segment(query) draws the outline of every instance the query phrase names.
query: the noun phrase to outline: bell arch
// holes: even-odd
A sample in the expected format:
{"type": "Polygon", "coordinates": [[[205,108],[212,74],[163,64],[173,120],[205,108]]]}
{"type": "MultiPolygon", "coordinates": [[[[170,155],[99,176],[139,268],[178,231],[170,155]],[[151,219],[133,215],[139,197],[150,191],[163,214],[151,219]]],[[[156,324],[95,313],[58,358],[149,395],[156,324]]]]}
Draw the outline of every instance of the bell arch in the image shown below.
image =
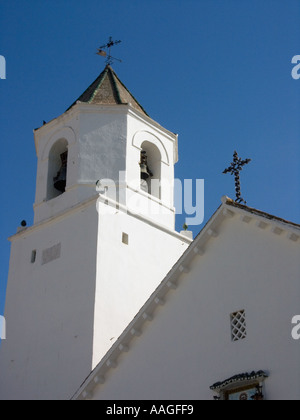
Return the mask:
{"type": "MultiPolygon", "coordinates": [[[[61,155],[66,152],[69,158],[70,150],[77,146],[75,131],[70,127],[66,126],[55,131],[48,139],[42,148],[37,142],[37,147],[39,166],[39,173],[40,175],[38,184],[37,195],[37,200],[48,201],[62,194],[63,192],[56,189],[53,184],[54,182],[53,178],[57,176],[62,164],[62,159],[61,155]],[[45,177],[41,174],[47,175],[45,177]]],[[[74,155],[75,151],[74,149],[71,154],[74,155]]]]}
{"type": "Polygon", "coordinates": [[[142,143],[147,142],[151,143],[156,146],[160,153],[161,158],[161,162],[167,165],[171,164],[170,163],[170,160],[166,149],[163,143],[158,137],[151,133],[147,131],[139,131],[133,136],[132,145],[140,150],[142,149],[142,143]]]}
{"type": "Polygon", "coordinates": [[[40,159],[42,162],[47,159],[48,159],[50,151],[53,146],[58,140],[62,139],[66,139],[68,143],[69,147],[69,148],[76,143],[76,136],[74,130],[70,127],[62,127],[64,128],[55,131],[48,140],[45,146],[42,150],[38,152],[39,154],[40,159]]]}

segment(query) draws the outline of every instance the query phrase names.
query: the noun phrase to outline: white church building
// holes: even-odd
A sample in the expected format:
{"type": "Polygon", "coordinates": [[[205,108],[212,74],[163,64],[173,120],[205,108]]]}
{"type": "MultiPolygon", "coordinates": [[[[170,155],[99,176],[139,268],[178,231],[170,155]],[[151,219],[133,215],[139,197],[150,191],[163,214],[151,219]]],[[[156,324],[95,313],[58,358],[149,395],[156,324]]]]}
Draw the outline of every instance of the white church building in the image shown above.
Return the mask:
{"type": "Polygon", "coordinates": [[[154,292],[105,357],[74,395],[73,399],[114,400],[210,400],[214,399],[229,400],[300,400],[300,342],[293,339],[291,320],[299,310],[300,292],[299,275],[300,271],[299,256],[300,227],[265,213],[238,204],[224,196],[222,205],[154,292]]]}
{"type": "Polygon", "coordinates": [[[178,159],[178,138],[149,117],[109,65],[65,113],[34,131],[38,163],[33,226],[21,227],[11,238],[11,254],[5,311],[6,337],[0,348],[0,399],[102,400],[137,399],[203,400],[208,399],[300,399],[300,343],[292,332],[300,329],[291,322],[300,311],[300,226],[251,208],[238,204],[226,197],[222,197],[222,204],[194,241],[186,231],[179,233],[175,231],[174,182],[174,166],[178,159]]]}

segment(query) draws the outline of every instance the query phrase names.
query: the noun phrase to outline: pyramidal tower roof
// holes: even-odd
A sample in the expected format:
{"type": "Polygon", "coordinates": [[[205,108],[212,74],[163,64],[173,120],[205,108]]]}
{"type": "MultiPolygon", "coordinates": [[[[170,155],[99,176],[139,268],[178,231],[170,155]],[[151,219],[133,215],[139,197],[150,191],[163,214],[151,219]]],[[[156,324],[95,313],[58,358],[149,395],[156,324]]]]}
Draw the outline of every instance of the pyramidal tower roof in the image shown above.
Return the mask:
{"type": "Polygon", "coordinates": [[[144,109],[134,97],[131,93],[121,81],[113,70],[110,65],[107,65],[104,70],[97,78],[75,102],[71,105],[69,109],[78,102],[100,105],[108,105],[131,104],[133,108],[134,108],[141,112],[145,115],[148,116],[148,115],[144,109]]]}

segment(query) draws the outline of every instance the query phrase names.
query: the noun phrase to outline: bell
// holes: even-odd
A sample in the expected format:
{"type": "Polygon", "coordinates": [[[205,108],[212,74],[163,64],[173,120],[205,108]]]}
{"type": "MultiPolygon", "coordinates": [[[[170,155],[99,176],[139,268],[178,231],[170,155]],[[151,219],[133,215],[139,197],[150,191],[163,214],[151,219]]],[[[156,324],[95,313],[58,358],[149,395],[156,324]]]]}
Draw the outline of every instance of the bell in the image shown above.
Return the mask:
{"type": "Polygon", "coordinates": [[[141,168],[141,179],[146,180],[150,177],[150,173],[148,171],[147,165],[142,163],[140,166],[141,168]]]}
{"type": "Polygon", "coordinates": [[[54,185],[55,189],[56,189],[62,193],[66,192],[65,191],[66,183],[66,167],[61,167],[60,171],[58,172],[56,177],[53,178],[54,182],[54,185]]]}
{"type": "Polygon", "coordinates": [[[153,176],[153,175],[148,166],[147,157],[146,151],[141,151],[141,160],[140,164],[141,172],[141,179],[143,180],[147,180],[148,178],[153,176]]]}
{"type": "Polygon", "coordinates": [[[54,184],[54,188],[63,193],[65,192],[66,185],[67,171],[67,152],[66,152],[62,154],[61,153],[61,157],[62,165],[60,169],[57,174],[57,176],[53,178],[54,184]]]}

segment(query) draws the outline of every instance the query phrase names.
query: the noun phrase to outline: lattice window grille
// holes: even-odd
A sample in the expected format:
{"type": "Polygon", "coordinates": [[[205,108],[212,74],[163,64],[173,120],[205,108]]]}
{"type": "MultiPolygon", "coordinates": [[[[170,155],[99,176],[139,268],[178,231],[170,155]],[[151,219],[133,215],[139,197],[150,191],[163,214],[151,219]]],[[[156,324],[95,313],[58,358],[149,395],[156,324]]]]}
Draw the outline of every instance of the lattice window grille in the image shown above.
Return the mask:
{"type": "Polygon", "coordinates": [[[246,315],[244,310],[242,310],[231,314],[231,329],[232,341],[238,341],[246,338],[247,334],[246,327],[246,315]]]}

